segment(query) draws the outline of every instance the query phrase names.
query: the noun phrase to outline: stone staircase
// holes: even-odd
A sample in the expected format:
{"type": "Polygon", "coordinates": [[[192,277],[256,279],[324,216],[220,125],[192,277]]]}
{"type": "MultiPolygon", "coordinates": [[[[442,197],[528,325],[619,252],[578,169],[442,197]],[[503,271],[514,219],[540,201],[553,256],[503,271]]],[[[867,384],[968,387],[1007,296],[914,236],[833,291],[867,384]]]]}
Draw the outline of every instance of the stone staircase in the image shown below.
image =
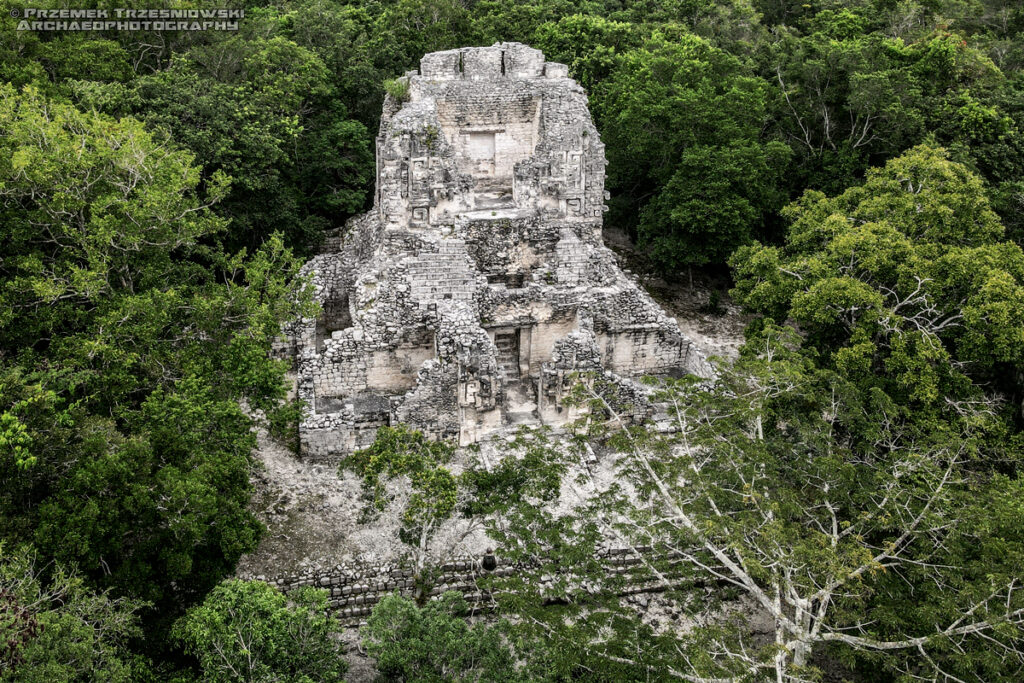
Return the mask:
{"type": "Polygon", "coordinates": [[[433,301],[450,300],[471,301],[475,290],[475,274],[471,268],[464,241],[453,239],[439,241],[436,251],[421,251],[409,267],[409,275],[412,288],[412,297],[422,303],[433,301]]]}
{"type": "MultiPolygon", "coordinates": [[[[370,564],[355,563],[320,569],[313,569],[298,575],[277,577],[245,576],[240,578],[264,580],[285,593],[306,586],[324,589],[329,593],[329,608],[347,627],[363,624],[375,605],[388,594],[395,592],[410,598],[416,592],[417,584],[413,567],[402,563],[370,564]]],[[[530,571],[529,567],[491,556],[492,564],[484,565],[479,557],[459,557],[432,568],[430,584],[421,586],[429,600],[451,590],[460,592],[478,610],[493,605],[492,580],[517,576],[530,571]]],[[[600,551],[598,555],[605,570],[607,583],[604,588],[621,596],[664,591],[666,587],[665,582],[645,570],[644,556],[661,564],[678,562],[681,555],[677,553],[655,556],[649,546],[632,549],[619,548],[600,551]]],[[[670,566],[662,566],[661,571],[670,583],[682,585],[686,579],[670,566]]]]}
{"type": "Polygon", "coordinates": [[[519,338],[518,331],[512,332],[499,332],[495,334],[494,342],[497,350],[496,355],[496,362],[503,377],[508,381],[518,380],[520,375],[519,360],[519,338]]]}

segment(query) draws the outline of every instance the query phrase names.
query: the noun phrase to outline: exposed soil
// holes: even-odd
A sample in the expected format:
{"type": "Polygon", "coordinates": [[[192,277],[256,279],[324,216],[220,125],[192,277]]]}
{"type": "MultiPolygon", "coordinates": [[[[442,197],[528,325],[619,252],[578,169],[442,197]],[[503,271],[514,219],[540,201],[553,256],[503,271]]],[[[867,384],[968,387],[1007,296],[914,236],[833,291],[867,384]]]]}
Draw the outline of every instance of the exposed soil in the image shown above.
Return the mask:
{"type": "MultiPolygon", "coordinates": [[[[357,562],[372,563],[396,561],[406,556],[410,550],[398,538],[401,514],[409,488],[407,480],[395,479],[387,486],[391,500],[386,511],[367,520],[360,478],[351,472],[324,465],[304,462],[275,439],[260,431],[258,455],[259,465],[252,474],[256,490],[252,505],[253,512],[267,525],[268,532],[255,552],[242,557],[237,570],[239,576],[269,578],[300,573],[307,568],[332,566],[357,562]]],[[[441,561],[452,556],[482,554],[488,544],[482,529],[466,520],[452,520],[438,529],[429,550],[429,557],[441,561]]],[[[451,469],[458,473],[461,464],[458,460],[451,469]]]]}
{"type": "MultiPolygon", "coordinates": [[[[413,550],[399,540],[400,517],[408,495],[409,483],[405,478],[394,479],[387,486],[389,501],[386,510],[367,519],[360,479],[352,473],[323,465],[304,462],[262,430],[258,435],[260,465],[252,474],[256,490],[252,505],[253,512],[267,525],[268,532],[255,552],[244,556],[238,564],[237,574],[247,578],[272,578],[298,574],[307,568],[335,566],[339,564],[395,562],[408,557],[413,550]]],[[[598,457],[592,452],[582,452],[578,463],[570,469],[560,498],[551,511],[565,515],[616,481],[612,457],[598,457]]],[[[434,534],[427,551],[431,563],[441,564],[452,558],[483,555],[492,542],[485,533],[482,520],[458,518],[447,521],[434,534]]],[[[461,448],[448,468],[458,476],[476,456],[491,466],[510,456],[504,445],[514,430],[513,426],[480,444],[477,454],[461,448]]]]}

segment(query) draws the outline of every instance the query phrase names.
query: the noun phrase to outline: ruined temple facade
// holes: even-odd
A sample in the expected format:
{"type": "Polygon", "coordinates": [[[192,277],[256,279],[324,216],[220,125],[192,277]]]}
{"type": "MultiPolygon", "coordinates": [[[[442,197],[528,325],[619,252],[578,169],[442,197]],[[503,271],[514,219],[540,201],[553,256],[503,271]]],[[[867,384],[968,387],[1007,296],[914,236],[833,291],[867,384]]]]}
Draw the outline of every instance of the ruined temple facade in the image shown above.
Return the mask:
{"type": "Polygon", "coordinates": [[[634,378],[647,374],[708,373],[702,355],[636,282],[621,271],[601,238],[605,168],[604,147],[589,114],[585,91],[568,76],[566,65],[547,62],[539,51],[514,42],[428,54],[400,83],[407,92],[386,98],[378,139],[375,208],[350,222],[344,235],[307,264],[323,313],[319,319],[298,321],[290,333],[298,368],[298,395],[308,406],[299,430],[303,456],[330,460],[372,443],[378,426],[405,423],[435,437],[471,444],[506,425],[526,423],[560,426],[577,415],[562,401],[581,370],[599,373],[642,406],[642,390],[634,378]]]}

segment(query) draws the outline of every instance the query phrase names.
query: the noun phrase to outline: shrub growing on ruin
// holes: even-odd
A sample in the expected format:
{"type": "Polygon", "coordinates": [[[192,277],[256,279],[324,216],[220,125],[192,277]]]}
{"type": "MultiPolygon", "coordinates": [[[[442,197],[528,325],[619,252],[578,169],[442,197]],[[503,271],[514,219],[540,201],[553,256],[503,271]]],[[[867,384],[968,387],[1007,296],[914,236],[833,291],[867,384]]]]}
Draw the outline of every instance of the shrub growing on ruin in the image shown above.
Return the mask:
{"type": "Polygon", "coordinates": [[[383,86],[385,92],[397,102],[406,102],[409,98],[409,83],[407,79],[401,78],[396,79],[389,79],[384,81],[383,86]]]}

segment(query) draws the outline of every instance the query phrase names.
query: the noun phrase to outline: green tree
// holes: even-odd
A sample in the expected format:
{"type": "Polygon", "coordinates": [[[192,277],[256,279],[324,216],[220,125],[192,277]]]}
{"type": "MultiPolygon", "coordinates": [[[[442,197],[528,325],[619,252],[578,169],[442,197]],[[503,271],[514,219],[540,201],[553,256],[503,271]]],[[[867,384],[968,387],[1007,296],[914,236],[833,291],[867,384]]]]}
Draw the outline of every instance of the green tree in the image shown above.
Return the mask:
{"type": "Polygon", "coordinates": [[[611,75],[615,68],[618,56],[641,46],[649,32],[629,23],[608,20],[599,16],[578,14],[538,26],[530,44],[544,52],[546,59],[567,64],[570,70],[570,75],[589,91],[593,92],[596,85],[611,75]]]}
{"type": "Polygon", "coordinates": [[[574,2],[569,0],[482,0],[473,6],[473,34],[478,37],[475,43],[483,45],[504,41],[520,41],[541,49],[539,34],[543,25],[558,22],[576,14],[585,20],[600,18],[601,9],[598,3],[588,2],[574,2]]]}
{"type": "Polygon", "coordinates": [[[517,670],[514,657],[499,628],[483,622],[469,625],[464,618],[470,608],[460,593],[448,592],[420,608],[413,602],[394,594],[385,597],[375,607],[361,633],[368,654],[374,658],[381,680],[416,682],[469,681],[492,682],[525,680],[517,670]]]}
{"type": "Polygon", "coordinates": [[[673,41],[657,33],[643,48],[623,53],[613,74],[594,89],[592,99],[597,121],[609,150],[609,187],[613,193],[613,220],[632,214],[639,216],[638,243],[663,271],[670,273],[682,267],[721,262],[733,249],[766,230],[770,213],[784,201],[779,182],[790,150],[783,144],[759,139],[766,122],[769,85],[746,70],[740,61],[699,38],[685,34],[673,41]]]}
{"type": "Polygon", "coordinates": [[[332,86],[324,62],[313,52],[280,35],[268,40],[238,36],[176,54],[168,69],[135,80],[129,98],[132,112],[152,126],[167,130],[174,141],[190,149],[202,163],[206,177],[225,172],[233,178],[231,190],[218,205],[217,213],[231,219],[233,229],[220,238],[231,247],[256,247],[275,231],[283,233],[289,246],[308,252],[318,245],[323,229],[340,225],[348,216],[362,208],[367,196],[366,186],[373,169],[369,134],[362,124],[349,119],[332,86]]]}
{"type": "Polygon", "coordinates": [[[302,683],[342,681],[347,667],[339,644],[332,636],[338,625],[327,614],[327,595],[325,591],[306,587],[291,591],[287,597],[274,587],[259,581],[229,580],[214,588],[201,605],[193,607],[174,627],[173,636],[187,652],[198,659],[204,681],[253,683],[267,681],[302,683]]]}
{"type": "Polygon", "coordinates": [[[443,441],[431,441],[420,432],[401,425],[395,427],[380,427],[374,442],[370,447],[355,452],[342,461],[339,470],[351,469],[363,478],[364,495],[367,501],[366,514],[372,514],[384,510],[390,502],[387,487],[388,482],[397,478],[407,478],[409,490],[403,504],[399,538],[413,550],[418,600],[422,599],[425,587],[429,542],[439,525],[452,516],[457,508],[458,480],[445,465],[451,461],[455,448],[443,441]]]}
{"type": "Polygon", "coordinates": [[[15,543],[33,542],[42,557],[76,566],[97,584],[159,605],[147,618],[168,620],[231,571],[239,556],[254,547],[262,527],[247,509],[253,420],[242,411],[239,401],[270,415],[282,408],[285,364],[267,356],[283,322],[310,311],[309,299],[289,283],[300,265],[276,236],[255,253],[224,254],[209,245],[226,225],[210,208],[227,191],[228,179],[216,173],[204,185],[189,153],[157,142],[140,122],[85,113],[28,87],[22,92],[0,85],[0,184],[0,213],[6,229],[0,278],[0,407],[5,445],[0,448],[0,477],[6,494],[0,500],[0,534],[15,543]]]}
{"type": "Polygon", "coordinates": [[[963,159],[974,159],[993,180],[1013,171],[1014,157],[1021,143],[1005,113],[1000,110],[994,94],[1002,85],[1004,76],[984,52],[958,35],[949,33],[938,19],[923,17],[920,35],[897,37],[879,25],[879,9],[868,6],[822,10],[806,21],[803,33],[783,28],[761,50],[759,58],[763,76],[778,88],[773,108],[778,130],[796,151],[792,175],[797,193],[808,187],[836,193],[856,181],[869,166],[879,164],[934,134],[941,144],[961,146],[963,159]]]}
{"type": "MultiPolygon", "coordinates": [[[[339,103],[370,131],[375,130],[379,122],[383,94],[378,88],[383,79],[401,75],[382,64],[375,33],[377,19],[382,8],[378,6],[339,4],[326,0],[311,0],[294,6],[290,11],[269,8],[265,11],[279,18],[282,33],[299,45],[317,54],[332,75],[332,80],[339,103]]],[[[366,151],[372,153],[371,140],[367,140],[366,151]]]]}
{"type": "Polygon", "coordinates": [[[1010,680],[1020,675],[1024,638],[1024,598],[1018,589],[1017,567],[1024,556],[1024,537],[1010,520],[1020,512],[1020,479],[1001,476],[977,477],[972,465],[1002,427],[988,400],[948,408],[941,418],[924,421],[880,393],[815,365],[815,352],[802,349],[795,330],[768,325],[746,345],[736,366],[721,366],[713,384],[692,379],[661,382],[654,398],[672,406],[670,431],[643,425],[622,429],[620,416],[600,392],[581,385],[579,397],[591,407],[580,434],[600,442],[613,461],[613,478],[581,476],[595,493],[575,508],[540,520],[533,505],[517,507],[494,533],[507,547],[527,549],[536,569],[494,582],[500,606],[514,611],[516,643],[544,641],[577,667],[631,681],[652,677],[693,681],[816,680],[822,676],[821,663],[884,674],[1010,680]],[[663,599],[690,621],[686,629],[653,629],[619,598],[625,588],[637,585],[660,586],[663,599]],[[642,563],[627,577],[595,559],[595,545],[604,538],[637,551],[642,563]],[[752,633],[752,623],[768,623],[769,639],[760,639],[752,633]]]}
{"type": "Polygon", "coordinates": [[[455,0],[396,0],[387,4],[377,17],[372,34],[371,49],[375,55],[375,62],[383,72],[392,76],[403,75],[407,70],[417,68],[421,57],[425,54],[436,51],[455,48],[474,43],[470,33],[472,24],[470,10],[462,3],[455,0]]]}
{"type": "Polygon", "coordinates": [[[0,543],[0,681],[10,682],[81,681],[131,681],[144,671],[144,664],[128,647],[129,641],[140,634],[136,611],[143,607],[142,603],[91,591],[81,576],[60,566],[40,568],[34,553],[24,548],[11,552],[0,543]]]}
{"type": "Polygon", "coordinates": [[[1004,229],[990,207],[981,179],[962,165],[949,161],[943,149],[918,147],[868,174],[867,182],[832,198],[811,190],[784,211],[791,224],[783,247],[751,246],[739,249],[732,259],[736,274],[735,298],[749,310],[779,322],[791,317],[805,333],[809,344],[824,354],[824,362],[857,382],[878,387],[899,403],[930,409],[945,400],[964,400],[979,392],[973,382],[988,383],[1017,397],[1024,350],[1024,255],[1019,246],[1002,240],[1004,229]]]}
{"type": "Polygon", "coordinates": [[[9,19],[0,28],[0,80],[19,88],[31,84],[50,95],[66,92],[71,82],[78,79],[94,82],[122,83],[132,78],[131,56],[118,42],[98,35],[81,32],[47,33],[16,29],[21,21],[11,16],[11,12],[17,12],[17,16],[24,18],[23,5],[5,0],[0,5],[4,17],[9,19]]]}

